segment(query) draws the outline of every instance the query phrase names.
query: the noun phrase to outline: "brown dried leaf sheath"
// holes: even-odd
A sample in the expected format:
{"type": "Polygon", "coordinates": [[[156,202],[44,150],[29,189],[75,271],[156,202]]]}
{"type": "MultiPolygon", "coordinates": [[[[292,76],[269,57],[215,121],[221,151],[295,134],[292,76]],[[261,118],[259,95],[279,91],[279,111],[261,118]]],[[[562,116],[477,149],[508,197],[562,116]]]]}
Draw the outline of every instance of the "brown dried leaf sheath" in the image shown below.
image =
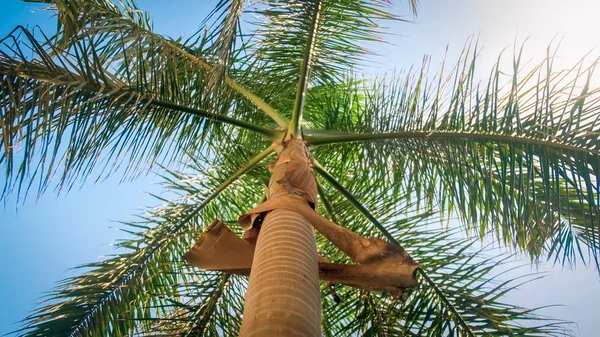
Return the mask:
{"type": "Polygon", "coordinates": [[[416,285],[414,274],[419,265],[409,257],[403,248],[378,238],[364,238],[357,234],[339,226],[318,214],[311,206],[317,203],[317,185],[311,170],[306,148],[302,140],[293,139],[284,143],[284,149],[279,155],[277,161],[270,166],[272,176],[269,185],[269,199],[239,218],[239,223],[246,231],[243,240],[231,232],[224,223],[216,220],[202,236],[193,248],[183,257],[193,265],[205,269],[222,271],[235,274],[248,275],[251,269],[258,228],[254,227],[256,218],[276,209],[286,209],[301,215],[317,230],[359,265],[329,263],[323,258],[318,259],[320,279],[372,291],[387,291],[396,295],[401,294],[403,289],[416,285]]]}
{"type": "MultiPolygon", "coordinates": [[[[413,274],[418,265],[410,260],[405,260],[402,256],[381,248],[380,242],[386,243],[380,240],[375,240],[376,244],[371,246],[376,249],[367,249],[373,255],[370,263],[355,265],[330,263],[320,256],[319,263],[319,275],[322,280],[343,284],[371,291],[387,291],[395,295],[400,295],[404,289],[416,284],[413,274]],[[377,258],[380,252],[384,252],[383,258],[377,258]]],[[[233,274],[244,275],[249,275],[252,265],[255,244],[236,236],[221,220],[216,220],[200,238],[191,250],[182,257],[191,264],[202,269],[221,271],[233,274]]]]}
{"type": "Polygon", "coordinates": [[[191,264],[200,268],[208,270],[215,270],[227,272],[233,274],[241,274],[245,275],[251,266],[255,247],[255,242],[251,242],[240,238],[234,233],[220,220],[215,220],[201,236],[200,238],[190,251],[182,257],[191,264]]]}
{"type": "Polygon", "coordinates": [[[269,198],[288,193],[302,198],[312,205],[317,205],[318,191],[317,185],[310,167],[310,162],[305,144],[301,139],[292,139],[284,143],[284,149],[279,154],[276,161],[269,166],[272,175],[269,184],[269,198]]]}

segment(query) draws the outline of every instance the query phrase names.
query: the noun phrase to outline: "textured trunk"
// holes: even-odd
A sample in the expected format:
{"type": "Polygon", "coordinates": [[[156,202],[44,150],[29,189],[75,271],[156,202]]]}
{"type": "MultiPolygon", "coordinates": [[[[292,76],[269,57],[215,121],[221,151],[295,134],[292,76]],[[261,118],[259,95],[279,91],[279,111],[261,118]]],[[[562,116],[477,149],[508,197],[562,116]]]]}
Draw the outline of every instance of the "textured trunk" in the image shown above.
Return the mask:
{"type": "MultiPolygon", "coordinates": [[[[256,245],[245,303],[243,322],[240,333],[240,337],[321,336],[321,305],[319,283],[319,271],[315,236],[312,225],[301,215],[290,210],[276,209],[267,213],[261,228],[256,245]]],[[[272,174],[269,184],[269,199],[284,195],[294,194],[293,200],[299,203],[316,202],[316,182],[310,169],[306,148],[302,140],[293,140],[286,143],[276,162],[271,166],[272,174]]]]}
{"type": "Polygon", "coordinates": [[[261,336],[269,337],[290,336],[321,336],[321,307],[316,243],[312,227],[300,214],[286,210],[274,210],[266,216],[257,243],[246,298],[242,328],[240,332],[240,337],[261,336]]]}

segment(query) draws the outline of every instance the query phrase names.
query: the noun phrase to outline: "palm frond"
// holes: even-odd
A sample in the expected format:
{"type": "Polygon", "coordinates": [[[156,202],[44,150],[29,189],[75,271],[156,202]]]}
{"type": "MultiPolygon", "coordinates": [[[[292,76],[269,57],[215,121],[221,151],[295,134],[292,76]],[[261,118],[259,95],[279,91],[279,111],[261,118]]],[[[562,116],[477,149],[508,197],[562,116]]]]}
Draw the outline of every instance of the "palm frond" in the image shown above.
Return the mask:
{"type": "MultiPolygon", "coordinates": [[[[175,201],[166,201],[163,206],[141,217],[139,221],[126,224],[124,231],[133,237],[115,244],[117,248],[123,251],[103,261],[82,266],[85,271],[82,275],[66,280],[44,301],[45,305],[28,317],[25,326],[19,331],[22,336],[97,336],[128,335],[137,331],[146,331],[160,320],[169,321],[172,310],[181,308],[175,302],[187,301],[190,296],[196,299],[215,298],[215,292],[222,292],[213,273],[197,271],[180,257],[193,243],[205,224],[209,224],[213,218],[230,218],[251,208],[258,198],[257,194],[266,175],[266,167],[255,167],[272,152],[271,148],[259,154],[243,165],[248,153],[239,148],[227,156],[216,159],[218,164],[211,165],[214,170],[209,172],[205,166],[193,166],[194,170],[205,171],[199,176],[189,176],[183,173],[171,171],[165,177],[165,185],[173,193],[181,196],[175,201]],[[234,173],[232,167],[242,167],[234,173]]],[[[189,328],[180,331],[193,330],[195,322],[191,322],[189,328]]],[[[202,158],[203,163],[211,163],[210,158],[202,158]]]]}
{"type": "Polygon", "coordinates": [[[306,113],[313,127],[332,131],[308,133],[306,137],[313,146],[338,143],[319,151],[336,152],[351,162],[360,160],[355,169],[382,170],[373,177],[390,176],[394,179],[409,179],[421,198],[458,212],[471,232],[482,237],[491,230],[500,241],[527,252],[535,259],[550,252],[554,257],[577,255],[587,261],[591,259],[598,262],[600,224],[597,171],[600,161],[598,112],[600,108],[600,91],[589,88],[597,60],[586,66],[583,61],[575,67],[561,72],[552,71],[552,55],[525,74],[518,72],[523,56],[516,54],[514,62],[515,73],[507,77],[496,65],[488,84],[479,84],[474,81],[477,50],[467,50],[452,73],[446,77],[443,72],[429,80],[427,62],[418,73],[409,73],[404,77],[370,84],[350,79],[338,88],[314,88],[306,113]],[[560,238],[575,238],[577,244],[560,243],[560,238]],[[565,226],[572,226],[571,236],[564,234],[565,226]],[[508,86],[502,86],[503,80],[509,80],[508,86]]]}
{"type": "Polygon", "coordinates": [[[266,1],[255,12],[265,21],[257,23],[260,27],[256,33],[259,44],[254,55],[270,65],[266,68],[272,73],[285,73],[282,77],[290,79],[281,83],[297,84],[300,71],[298,62],[304,58],[306,46],[312,45],[313,53],[311,68],[315,81],[324,81],[345,75],[345,69],[360,62],[369,51],[365,46],[365,42],[376,42],[382,32],[381,22],[402,19],[388,12],[390,4],[385,1],[339,1],[326,0],[302,2],[286,1],[280,2],[266,1]],[[311,25],[316,7],[319,11],[319,17],[313,37],[315,43],[309,44],[311,25]]]}
{"type": "MultiPolygon", "coordinates": [[[[328,172],[319,164],[315,162],[315,167],[316,171],[346,198],[356,210],[360,212],[365,217],[391,242],[397,245],[400,245],[399,241],[387,230],[379,220],[378,221],[359,200],[328,172]]],[[[448,297],[435,282],[424,270],[420,268],[417,273],[421,274],[428,284],[439,298],[448,311],[450,311],[459,330],[463,331],[467,334],[465,335],[474,337],[475,335],[469,325],[464,319],[461,314],[449,300],[448,297]]]]}
{"type": "MultiPolygon", "coordinates": [[[[222,40],[209,41],[203,27],[184,43],[179,40],[173,40],[152,32],[150,19],[148,13],[139,9],[134,0],[120,1],[120,7],[107,0],[82,1],[78,0],[42,1],[51,3],[58,12],[59,27],[55,38],[60,49],[68,49],[77,43],[92,40],[96,49],[104,46],[102,54],[106,58],[105,62],[116,63],[117,74],[124,73],[128,76],[136,75],[135,69],[127,69],[132,66],[140,68],[137,63],[146,61],[140,57],[151,57],[154,53],[159,55],[166,50],[178,56],[180,64],[175,67],[168,63],[151,65],[164,67],[165,77],[155,77],[153,81],[159,84],[166,80],[180,77],[182,70],[185,77],[179,80],[185,83],[190,74],[194,75],[200,72],[209,74],[209,84],[206,89],[211,93],[203,98],[205,108],[221,109],[220,99],[227,98],[232,93],[224,93],[222,88],[214,82],[220,78],[231,90],[245,98],[273,119],[281,127],[285,127],[286,121],[267,103],[225,73],[228,69],[221,67],[220,53],[225,51],[222,40]],[[129,51],[130,43],[134,43],[136,50],[129,51]],[[216,62],[216,67],[211,62],[216,62]]],[[[152,66],[144,67],[137,76],[145,77],[154,70],[152,66]]],[[[235,22],[240,3],[232,6],[231,19],[235,22]]],[[[188,96],[175,87],[169,89],[180,98],[188,96]]],[[[228,64],[234,64],[236,60],[229,60],[228,64]]],[[[232,54],[228,52],[226,58],[231,58],[232,54]]],[[[236,35],[233,31],[231,39],[236,35]]],[[[218,12],[218,7],[214,10],[218,12]]]]}
{"type": "Polygon", "coordinates": [[[310,80],[307,85],[327,82],[333,79],[338,79],[345,75],[347,66],[360,64],[368,52],[365,43],[377,41],[382,31],[381,22],[391,20],[400,20],[397,16],[390,14],[385,10],[391,5],[385,1],[319,1],[298,2],[290,1],[262,1],[247,10],[258,17],[258,22],[250,22],[257,27],[249,44],[252,48],[245,63],[256,69],[255,73],[266,73],[274,75],[267,80],[258,77],[253,80],[261,82],[260,97],[270,97],[266,100],[283,113],[292,114],[291,106],[296,100],[296,94],[307,72],[302,73],[302,64],[307,65],[310,69],[310,80]],[[318,21],[311,27],[314,15],[318,13],[318,21]],[[310,55],[309,62],[302,62],[306,55],[310,55]],[[310,53],[306,53],[309,46],[310,53]]]}
{"type": "MultiPolygon", "coordinates": [[[[73,46],[72,53],[59,51],[47,40],[40,44],[27,29],[20,28],[2,41],[4,49],[0,51],[0,74],[2,78],[2,131],[3,155],[0,159],[7,169],[5,193],[12,188],[11,181],[19,187],[39,179],[39,192],[44,191],[60,164],[64,170],[58,174],[62,185],[71,186],[76,178],[85,179],[98,164],[111,173],[118,168],[123,159],[127,161],[127,171],[134,173],[151,168],[156,161],[176,161],[186,152],[199,152],[209,148],[235,126],[270,137],[278,132],[227,115],[233,110],[243,114],[247,108],[231,99],[221,100],[219,110],[205,110],[202,101],[211,95],[202,92],[210,79],[191,67],[175,76],[168,76],[181,60],[176,54],[140,55],[138,65],[116,76],[110,69],[113,65],[104,66],[103,49],[90,44],[81,43],[73,46]],[[24,153],[20,162],[14,158],[17,151],[24,153]],[[33,57],[26,57],[26,50],[33,50],[33,57]]],[[[121,50],[136,50],[133,46],[122,44],[121,50]]],[[[125,58],[126,64],[132,60],[125,58]]]]}
{"type": "MultiPolygon", "coordinates": [[[[433,209],[419,214],[414,211],[415,204],[408,197],[396,199],[397,195],[377,193],[390,187],[387,183],[382,181],[383,188],[375,184],[368,190],[351,188],[361,197],[352,201],[338,192],[338,185],[323,184],[323,192],[328,198],[340,224],[367,236],[380,234],[402,243],[412,251],[412,255],[427,271],[421,270],[418,287],[407,292],[403,298],[393,298],[386,295],[365,292],[340,286],[335,286],[336,297],[330,295],[328,287],[322,287],[325,334],[331,336],[378,335],[401,336],[441,336],[520,335],[527,336],[560,335],[564,332],[564,322],[546,319],[534,311],[503,303],[501,297],[520,284],[534,279],[536,275],[526,276],[522,279],[501,280],[499,270],[509,268],[507,257],[489,248],[477,248],[478,241],[464,238],[455,231],[448,231],[441,227],[439,213],[433,209]],[[356,217],[356,201],[365,209],[364,217],[356,217]],[[383,228],[383,232],[370,224],[374,218],[383,228]],[[531,325],[531,319],[540,325],[531,325]],[[374,209],[375,213],[370,213],[367,209],[374,209]]],[[[335,247],[329,247],[320,237],[319,244],[322,254],[331,254],[335,247]]],[[[353,184],[357,179],[343,176],[341,186],[353,184]]],[[[345,256],[333,254],[340,261],[345,261],[345,256]]]]}

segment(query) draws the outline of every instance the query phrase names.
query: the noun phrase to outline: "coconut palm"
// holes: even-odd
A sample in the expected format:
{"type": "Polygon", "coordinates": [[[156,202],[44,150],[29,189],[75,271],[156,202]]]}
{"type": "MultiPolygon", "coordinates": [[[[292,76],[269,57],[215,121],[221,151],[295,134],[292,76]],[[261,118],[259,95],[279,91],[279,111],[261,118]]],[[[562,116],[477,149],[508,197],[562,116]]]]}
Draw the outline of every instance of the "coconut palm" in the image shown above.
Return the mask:
{"type": "Polygon", "coordinates": [[[475,81],[476,46],[468,45],[456,65],[430,75],[427,61],[419,70],[367,81],[352,73],[369,52],[365,46],[381,41],[381,22],[399,20],[385,0],[218,1],[199,31],[186,40],[154,34],[148,13],[139,10],[133,0],[46,0],[57,14],[58,28],[54,36],[20,26],[4,39],[0,50],[2,162],[6,171],[5,193],[25,194],[34,186],[40,194],[49,187],[68,188],[87,180],[118,173],[132,179],[158,165],[172,199],[140,216],[139,221],[123,224],[128,238],[120,242],[116,254],[103,261],[84,265],[80,276],[64,280],[25,321],[19,336],[192,336],[313,335],[338,336],[449,336],[562,334],[563,322],[541,318],[535,311],[502,302],[503,295],[530,278],[499,280],[506,257],[481,245],[482,239],[492,239],[536,259],[548,258],[566,265],[579,260],[598,265],[599,182],[599,94],[589,85],[596,63],[580,63],[570,70],[554,72],[551,56],[525,73],[520,71],[521,53],[515,55],[511,74],[500,70],[500,62],[491,70],[488,82],[475,81]]]}

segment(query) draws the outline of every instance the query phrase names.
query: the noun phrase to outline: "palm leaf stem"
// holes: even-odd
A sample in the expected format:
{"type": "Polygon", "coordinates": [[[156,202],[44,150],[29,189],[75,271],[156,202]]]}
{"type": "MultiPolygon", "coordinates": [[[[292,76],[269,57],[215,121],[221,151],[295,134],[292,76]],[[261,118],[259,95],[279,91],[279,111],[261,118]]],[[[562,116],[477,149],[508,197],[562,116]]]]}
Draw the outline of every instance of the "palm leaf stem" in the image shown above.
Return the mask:
{"type": "Polygon", "coordinates": [[[213,121],[221,122],[235,126],[261,134],[271,139],[280,139],[282,131],[262,127],[254,124],[239,120],[223,115],[210,113],[197,109],[176,104],[157,100],[150,100],[150,105],[158,106],[182,112],[190,113],[190,114],[211,119],[213,121]]]}
{"type": "Polygon", "coordinates": [[[315,160],[313,158],[313,168],[326,180],[348,199],[349,202],[358,210],[367,217],[367,219],[373,223],[382,233],[387,239],[399,245],[399,244],[395,239],[371,213],[363,206],[361,202],[356,199],[352,194],[327,171],[315,160]]]}
{"type": "MultiPolygon", "coordinates": [[[[244,87],[228,76],[224,76],[225,83],[248,99],[275,121],[280,127],[285,128],[288,124],[287,120],[283,117],[272,107],[267,103],[244,87]]],[[[191,54],[175,44],[165,39],[161,36],[148,31],[147,32],[160,39],[164,42],[164,44],[170,47],[189,58],[208,71],[213,71],[214,67],[201,58],[191,54]]]]}
{"type": "Polygon", "coordinates": [[[325,193],[325,192],[320,184],[317,184],[318,192],[318,194],[322,201],[326,211],[331,220],[335,223],[338,223],[334,212],[330,202],[325,193]]]}
{"type": "Polygon", "coordinates": [[[308,38],[303,57],[297,90],[295,100],[293,113],[288,130],[288,134],[296,135],[296,136],[300,134],[300,125],[302,121],[302,116],[306,95],[310,74],[311,64],[315,49],[315,41],[318,28],[321,5],[321,0],[316,0],[314,6],[308,33],[308,38]]]}
{"type": "Polygon", "coordinates": [[[215,198],[226,188],[238,179],[244,175],[252,169],[259,163],[264,159],[270,155],[275,152],[273,146],[271,146],[253,158],[241,168],[222,184],[208,197],[196,208],[194,215],[196,214],[211,201],[215,198]]]}
{"type": "MultiPolygon", "coordinates": [[[[314,170],[319,174],[344,196],[353,206],[375,225],[388,240],[396,245],[401,246],[400,244],[391,234],[364,206],[361,202],[334,177],[317,162],[313,159],[314,170]]],[[[464,330],[468,336],[475,337],[474,333],[462,316],[444,293],[428,275],[424,269],[418,268],[416,271],[422,276],[431,287],[447,308],[455,317],[458,324],[463,327],[464,330]]]]}
{"type": "Polygon", "coordinates": [[[470,132],[438,131],[409,131],[405,132],[379,133],[350,133],[342,135],[308,135],[304,137],[310,145],[315,146],[339,143],[370,141],[377,141],[397,139],[467,139],[484,142],[489,141],[494,141],[508,143],[517,143],[529,145],[537,145],[549,147],[567,151],[591,154],[596,156],[600,156],[600,150],[588,149],[571,145],[565,144],[550,140],[545,140],[519,136],[470,132]]]}

